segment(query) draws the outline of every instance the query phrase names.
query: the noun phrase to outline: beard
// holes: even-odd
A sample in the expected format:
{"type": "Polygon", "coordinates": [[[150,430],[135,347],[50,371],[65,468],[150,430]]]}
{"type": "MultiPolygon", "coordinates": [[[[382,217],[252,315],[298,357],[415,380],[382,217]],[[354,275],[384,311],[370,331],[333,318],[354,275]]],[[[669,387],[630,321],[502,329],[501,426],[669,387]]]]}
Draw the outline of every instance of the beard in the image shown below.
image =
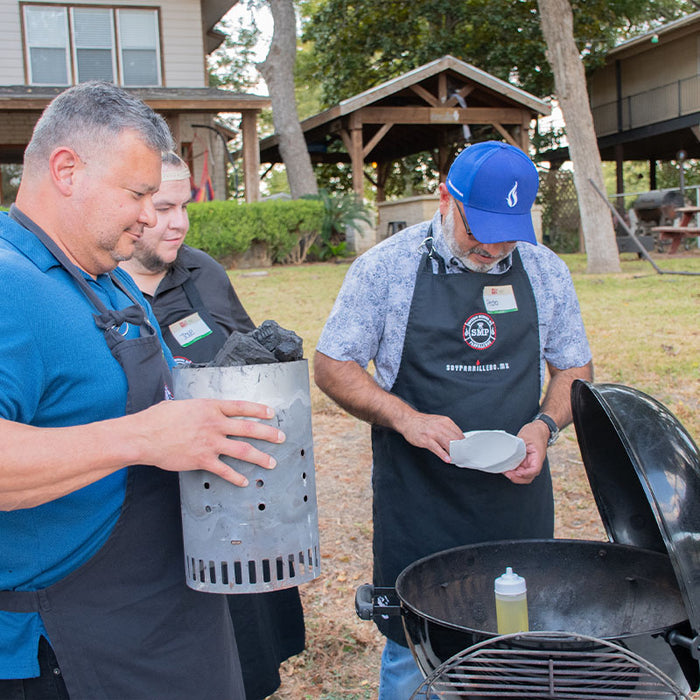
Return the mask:
{"type": "Polygon", "coordinates": [[[133,258],[139,262],[144,268],[153,273],[159,273],[165,271],[170,267],[172,263],[169,263],[164,260],[152,250],[141,249],[137,248],[134,253],[133,258]]]}
{"type": "Polygon", "coordinates": [[[483,248],[481,244],[473,238],[476,244],[466,249],[457,242],[455,232],[455,202],[451,201],[447,215],[444,218],[442,224],[442,230],[445,241],[450,251],[468,270],[476,272],[487,272],[492,269],[495,265],[510,254],[512,248],[505,248],[503,254],[494,256],[483,248]],[[492,260],[486,263],[477,262],[470,257],[472,255],[477,255],[486,257],[492,260]]]}

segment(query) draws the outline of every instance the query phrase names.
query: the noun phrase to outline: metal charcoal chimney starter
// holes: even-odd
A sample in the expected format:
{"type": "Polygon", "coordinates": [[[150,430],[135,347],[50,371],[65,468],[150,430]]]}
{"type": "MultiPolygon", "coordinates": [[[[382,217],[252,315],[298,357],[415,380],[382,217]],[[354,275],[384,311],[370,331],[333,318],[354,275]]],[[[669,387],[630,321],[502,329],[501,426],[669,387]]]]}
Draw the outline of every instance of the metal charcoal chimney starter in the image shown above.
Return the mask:
{"type": "Polygon", "coordinates": [[[275,458],[277,466],[270,471],[239,460],[223,457],[223,461],[248,478],[250,484],[242,489],[206,471],[183,472],[179,474],[186,577],[186,584],[194,590],[213,593],[258,593],[289,588],[312,580],[320,575],[319,537],[313,448],[308,362],[302,360],[294,362],[227,367],[180,367],[173,369],[175,399],[201,398],[234,399],[263,403],[273,408],[276,414],[270,422],[286,434],[286,441],[279,445],[251,439],[251,444],[275,458]]]}

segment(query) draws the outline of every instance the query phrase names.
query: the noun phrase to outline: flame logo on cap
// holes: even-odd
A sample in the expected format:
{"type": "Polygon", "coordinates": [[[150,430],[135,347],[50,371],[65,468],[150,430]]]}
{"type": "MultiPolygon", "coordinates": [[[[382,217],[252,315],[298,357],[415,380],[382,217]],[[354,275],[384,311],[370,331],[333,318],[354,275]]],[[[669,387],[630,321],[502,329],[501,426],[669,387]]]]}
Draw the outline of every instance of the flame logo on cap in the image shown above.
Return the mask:
{"type": "Polygon", "coordinates": [[[507,198],[507,205],[511,208],[516,207],[518,200],[517,192],[518,182],[516,181],[514,185],[508,193],[507,198]]]}

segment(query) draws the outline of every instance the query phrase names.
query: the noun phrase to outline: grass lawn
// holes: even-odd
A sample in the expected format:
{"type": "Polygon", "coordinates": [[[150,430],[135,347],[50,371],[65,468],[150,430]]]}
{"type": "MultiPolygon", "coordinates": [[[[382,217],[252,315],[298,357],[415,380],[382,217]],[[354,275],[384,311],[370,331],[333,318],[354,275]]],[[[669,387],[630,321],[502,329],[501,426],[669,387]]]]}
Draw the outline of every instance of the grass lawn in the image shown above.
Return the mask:
{"type": "MultiPolygon", "coordinates": [[[[372,527],[370,475],[371,452],[368,426],[342,412],[312,384],[314,447],[321,543],[321,577],[301,587],[306,623],[306,651],[282,664],[282,686],[270,700],[366,700],[377,697],[379,662],[383,640],[372,623],[358,620],[353,604],[356,587],[371,580],[371,545],[372,527]]],[[[675,414],[698,443],[700,435],[700,276],[658,275],[650,265],[633,255],[623,256],[623,273],[612,275],[586,275],[584,255],[562,256],[572,271],[593,353],[597,381],[630,385],[655,397],[675,414]]],[[[341,262],[231,272],[234,287],[257,325],[269,317],[296,331],[305,341],[305,356],[312,360],[314,348],[349,264],[341,262]]],[[[606,539],[581,460],[573,427],[569,427],[550,453],[555,495],[555,537],[602,541],[606,539]]],[[[700,251],[673,259],[656,256],[662,270],[691,270],[700,273],[700,251]]]]}
{"type": "MultiPolygon", "coordinates": [[[[633,254],[623,254],[621,274],[591,275],[585,272],[586,260],[584,255],[562,255],[572,272],[593,354],[597,382],[612,382],[630,385],[654,396],[676,414],[697,441],[700,435],[700,276],[657,274],[650,264],[633,254]]],[[[348,267],[348,261],[337,263],[327,263],[271,268],[264,270],[234,270],[230,274],[237,292],[256,324],[270,317],[304,337],[305,354],[310,360],[323,325],[348,267]]],[[[658,254],[654,260],[662,270],[689,271],[700,273],[700,250],[696,254],[670,258],[658,254]]]]}

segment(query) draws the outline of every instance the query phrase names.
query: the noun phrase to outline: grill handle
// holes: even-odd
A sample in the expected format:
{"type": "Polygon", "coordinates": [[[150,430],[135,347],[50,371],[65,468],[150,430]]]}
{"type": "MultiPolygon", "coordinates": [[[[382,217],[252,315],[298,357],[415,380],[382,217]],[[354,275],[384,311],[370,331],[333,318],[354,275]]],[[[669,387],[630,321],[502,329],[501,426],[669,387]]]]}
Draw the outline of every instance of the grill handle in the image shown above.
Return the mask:
{"type": "Polygon", "coordinates": [[[693,638],[688,637],[673,629],[666,636],[667,642],[671,645],[679,646],[687,649],[695,660],[700,660],[700,635],[693,638]]]}
{"type": "Polygon", "coordinates": [[[400,615],[401,610],[395,588],[383,587],[375,587],[370,584],[363,584],[356,589],[355,602],[355,607],[358,617],[363,620],[373,620],[379,617],[387,617],[400,615]]]}

